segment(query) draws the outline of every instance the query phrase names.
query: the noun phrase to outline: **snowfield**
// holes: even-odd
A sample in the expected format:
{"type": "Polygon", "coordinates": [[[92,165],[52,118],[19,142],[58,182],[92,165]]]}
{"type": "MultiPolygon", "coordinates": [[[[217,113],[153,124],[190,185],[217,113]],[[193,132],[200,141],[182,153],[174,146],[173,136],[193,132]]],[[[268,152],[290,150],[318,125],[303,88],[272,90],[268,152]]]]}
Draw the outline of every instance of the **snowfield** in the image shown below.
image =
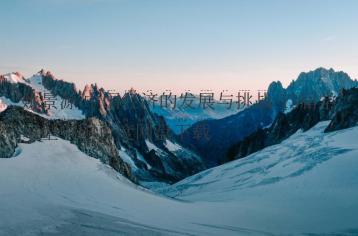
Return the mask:
{"type": "Polygon", "coordinates": [[[295,234],[304,233],[335,233],[351,235],[358,235],[358,177],[357,173],[358,165],[358,127],[325,134],[323,132],[329,122],[321,122],[307,132],[299,131],[288,139],[280,144],[266,148],[243,159],[232,162],[225,165],[210,169],[188,178],[161,192],[179,199],[196,202],[218,202],[235,206],[238,210],[235,215],[238,225],[246,227],[276,233],[291,233],[295,234]]]}
{"type": "Polygon", "coordinates": [[[331,234],[356,235],[358,231],[358,153],[357,149],[358,127],[327,134],[322,133],[328,122],[323,122],[304,133],[300,131],[279,145],[269,147],[244,159],[235,161],[203,172],[182,181],[173,186],[161,190],[167,197],[146,190],[131,183],[109,167],[79,151],[77,147],[64,140],[47,140],[30,144],[21,144],[14,158],[0,160],[0,235],[200,235],[264,235],[331,234]]]}
{"type": "MultiPolygon", "coordinates": [[[[226,227],[222,228],[227,222],[224,217],[220,220],[215,219],[218,213],[217,205],[197,204],[174,200],[152,193],[129,182],[116,172],[96,159],[87,156],[78,150],[77,147],[64,140],[47,140],[30,144],[21,144],[15,157],[8,159],[0,159],[0,199],[2,203],[0,207],[0,235],[126,235],[235,235],[235,230],[226,227]]],[[[220,207],[223,217],[226,212],[225,207],[220,207]]]]}

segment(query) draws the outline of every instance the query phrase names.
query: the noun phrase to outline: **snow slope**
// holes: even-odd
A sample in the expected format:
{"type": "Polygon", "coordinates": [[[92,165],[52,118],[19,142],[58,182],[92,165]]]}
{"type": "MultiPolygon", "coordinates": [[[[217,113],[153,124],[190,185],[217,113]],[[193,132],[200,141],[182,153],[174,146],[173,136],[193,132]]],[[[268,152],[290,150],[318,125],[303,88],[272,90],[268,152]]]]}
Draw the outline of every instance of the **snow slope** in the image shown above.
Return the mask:
{"type": "Polygon", "coordinates": [[[16,157],[0,160],[0,235],[178,235],[251,235],[324,234],[355,235],[358,231],[358,178],[357,174],[358,160],[357,141],[358,127],[327,134],[322,134],[327,122],[323,122],[305,133],[299,132],[281,144],[267,148],[244,159],[208,170],[186,179],[164,191],[167,195],[176,196],[177,200],[155,194],[134,185],[117,173],[97,160],[83,154],[74,145],[62,140],[47,140],[30,144],[20,144],[16,157]]]}
{"type": "Polygon", "coordinates": [[[132,184],[112,169],[78,151],[76,147],[68,142],[58,139],[20,145],[17,156],[9,159],[0,159],[0,216],[0,235],[127,235],[235,235],[242,230],[246,232],[248,229],[233,229],[229,227],[235,225],[238,221],[232,217],[235,212],[230,212],[229,208],[215,204],[190,203],[159,196],[132,184]],[[216,219],[219,213],[220,219],[216,219]]]}
{"type": "Polygon", "coordinates": [[[268,232],[288,234],[311,233],[323,234],[334,233],[346,235],[358,235],[358,177],[357,173],[358,163],[358,127],[325,134],[322,132],[329,122],[321,122],[307,132],[299,131],[281,144],[266,148],[243,159],[199,173],[180,182],[168,189],[161,190],[166,194],[183,200],[201,202],[219,202],[225,204],[231,204],[237,208],[236,218],[239,225],[268,232]]]}

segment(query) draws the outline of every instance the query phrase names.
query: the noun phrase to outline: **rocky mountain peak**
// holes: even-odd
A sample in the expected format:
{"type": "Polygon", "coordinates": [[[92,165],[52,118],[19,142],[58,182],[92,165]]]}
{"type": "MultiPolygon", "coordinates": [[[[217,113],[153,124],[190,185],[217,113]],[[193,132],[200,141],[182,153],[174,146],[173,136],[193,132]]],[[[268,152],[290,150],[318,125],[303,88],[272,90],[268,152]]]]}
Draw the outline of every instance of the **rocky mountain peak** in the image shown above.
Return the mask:
{"type": "Polygon", "coordinates": [[[46,70],[42,68],[38,73],[37,71],[37,75],[45,77],[45,76],[49,77],[53,77],[51,78],[56,79],[54,75],[51,71],[46,70]]]}
{"type": "Polygon", "coordinates": [[[4,74],[6,75],[1,75],[0,79],[3,80],[8,81],[8,82],[16,84],[17,83],[25,83],[25,79],[23,75],[19,72],[11,72],[13,73],[4,74]]]}
{"type": "Polygon", "coordinates": [[[275,108],[276,107],[283,107],[284,103],[286,100],[286,95],[287,97],[286,91],[283,87],[281,82],[279,81],[275,81],[271,83],[268,88],[267,95],[269,100],[275,108]]]}
{"type": "Polygon", "coordinates": [[[317,88],[323,90],[331,90],[328,92],[332,92],[338,94],[341,89],[348,89],[355,86],[354,82],[347,73],[340,71],[336,71],[332,69],[326,69],[321,67],[313,71],[304,72],[299,75],[297,79],[294,83],[289,85],[288,90],[292,89],[293,90],[302,90],[307,88],[311,86],[312,87],[317,88]]]}
{"type": "Polygon", "coordinates": [[[145,99],[138,94],[134,93],[127,93],[123,97],[117,96],[112,97],[105,89],[101,88],[96,84],[87,85],[83,92],[76,91],[74,84],[61,80],[56,79],[52,76],[46,73],[42,77],[42,84],[46,90],[50,91],[54,95],[58,96],[66,100],[82,111],[86,118],[95,117],[105,123],[110,127],[116,148],[121,152],[126,152],[121,154],[132,160],[126,163],[131,163],[133,168],[137,170],[135,174],[137,178],[144,178],[152,181],[160,179],[161,181],[170,182],[177,181],[204,168],[201,158],[196,155],[195,152],[185,148],[169,150],[165,144],[174,145],[178,143],[174,136],[166,124],[165,119],[151,112],[145,99]]]}
{"type": "Polygon", "coordinates": [[[88,100],[92,97],[93,91],[93,90],[92,86],[87,84],[86,86],[85,84],[85,87],[81,95],[81,96],[83,99],[88,100]]]}
{"type": "Polygon", "coordinates": [[[292,81],[286,89],[283,88],[281,83],[277,82],[271,83],[268,89],[268,97],[275,107],[276,106],[279,110],[284,109],[286,103],[289,98],[292,102],[294,106],[302,102],[318,102],[322,97],[331,96],[337,96],[342,89],[349,89],[358,86],[357,82],[351,79],[347,73],[340,71],[336,71],[332,69],[326,69],[321,67],[312,71],[299,73],[300,74],[296,80],[292,81]]]}

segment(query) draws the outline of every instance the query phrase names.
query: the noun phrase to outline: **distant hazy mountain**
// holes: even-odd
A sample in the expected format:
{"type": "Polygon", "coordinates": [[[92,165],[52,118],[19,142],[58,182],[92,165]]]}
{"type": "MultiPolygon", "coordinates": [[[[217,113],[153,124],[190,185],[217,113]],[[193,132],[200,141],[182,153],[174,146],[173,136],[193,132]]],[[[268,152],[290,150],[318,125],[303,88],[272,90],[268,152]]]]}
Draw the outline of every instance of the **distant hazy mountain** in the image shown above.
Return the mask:
{"type": "Polygon", "coordinates": [[[153,106],[149,106],[152,111],[153,112],[164,117],[169,127],[177,134],[181,133],[195,123],[203,120],[214,119],[221,119],[230,115],[235,114],[239,111],[237,107],[233,102],[232,106],[224,103],[220,103],[220,101],[214,101],[210,107],[200,104],[200,95],[192,95],[196,97],[195,98],[190,106],[182,106],[185,102],[183,97],[178,97],[176,100],[176,104],[177,104],[175,108],[170,107],[166,107],[157,103],[153,106]]]}
{"type": "Polygon", "coordinates": [[[218,120],[213,120],[201,121],[195,124],[184,132],[181,137],[184,144],[196,150],[200,153],[203,159],[208,166],[214,166],[219,164],[225,162],[227,149],[258,129],[269,126],[280,112],[288,112],[293,109],[296,105],[304,101],[305,103],[316,102],[326,96],[338,95],[341,90],[358,86],[357,80],[352,80],[345,72],[336,72],[332,69],[317,68],[319,69],[309,72],[300,74],[296,81],[292,81],[290,85],[285,89],[279,81],[271,83],[268,89],[267,100],[254,105],[234,115],[218,120]],[[202,132],[203,128],[207,134],[208,138],[203,137],[195,138],[198,131],[202,132]]]}

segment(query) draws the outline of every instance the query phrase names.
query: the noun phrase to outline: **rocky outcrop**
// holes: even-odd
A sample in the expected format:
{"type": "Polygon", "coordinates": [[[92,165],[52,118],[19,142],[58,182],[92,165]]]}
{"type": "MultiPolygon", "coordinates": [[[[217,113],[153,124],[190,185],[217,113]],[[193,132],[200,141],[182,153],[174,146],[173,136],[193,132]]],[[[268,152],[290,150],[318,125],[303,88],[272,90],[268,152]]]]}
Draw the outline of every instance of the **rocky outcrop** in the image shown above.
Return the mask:
{"type": "Polygon", "coordinates": [[[323,101],[316,104],[299,104],[294,110],[287,114],[279,113],[271,126],[265,129],[259,129],[228,149],[227,154],[227,161],[242,158],[248,155],[271,145],[277,144],[290,136],[300,129],[307,130],[312,127],[320,121],[329,119],[329,110],[332,105],[328,98],[323,101]]]}
{"type": "Polygon", "coordinates": [[[104,122],[110,127],[115,144],[118,150],[125,149],[127,154],[130,156],[138,169],[135,174],[140,179],[146,181],[154,181],[158,180],[173,183],[206,168],[199,156],[189,149],[183,149],[177,152],[173,152],[165,147],[166,139],[176,143],[180,143],[167,125],[163,117],[157,115],[151,112],[148,104],[142,96],[133,92],[126,93],[122,96],[117,95],[98,87],[97,84],[87,85],[83,91],[77,91],[75,85],[61,80],[57,80],[51,73],[42,71],[41,74],[44,87],[53,93],[67,100],[83,111],[86,117],[95,117],[104,122]],[[160,152],[151,151],[146,144],[146,141],[149,141],[159,148],[160,152]],[[152,163],[153,166],[148,167],[147,163],[152,163]]]}
{"type": "Polygon", "coordinates": [[[356,80],[352,80],[347,73],[340,71],[335,71],[332,69],[318,68],[315,70],[301,73],[296,80],[292,81],[286,89],[284,89],[279,81],[271,83],[268,90],[268,99],[281,110],[283,109],[288,99],[292,100],[294,105],[302,103],[313,102],[318,102],[322,97],[331,96],[337,96],[343,89],[347,90],[358,86],[358,82],[356,80]]]}
{"type": "Polygon", "coordinates": [[[17,144],[21,137],[20,136],[16,136],[15,132],[12,131],[7,128],[9,127],[5,124],[6,123],[0,122],[0,158],[9,158],[13,156],[14,155],[17,144]]]}
{"type": "Polygon", "coordinates": [[[19,142],[22,142],[22,137],[26,137],[30,143],[35,141],[39,141],[54,136],[67,140],[76,145],[80,150],[88,155],[101,160],[104,163],[109,165],[133,181],[135,181],[134,177],[131,173],[129,166],[119,157],[117,151],[110,128],[103,122],[95,118],[90,118],[83,120],[48,120],[31,112],[26,111],[19,107],[9,106],[4,112],[0,113],[0,158],[8,158],[12,157],[19,142]]]}
{"type": "Polygon", "coordinates": [[[281,111],[283,107],[284,107],[287,100],[287,95],[286,91],[283,87],[281,82],[279,81],[275,81],[270,84],[267,91],[268,98],[273,107],[277,109],[279,111],[281,111]]]}
{"type": "Polygon", "coordinates": [[[0,75],[0,97],[4,96],[5,97],[9,99],[14,103],[16,103],[23,102],[27,108],[39,113],[46,113],[46,109],[43,96],[42,94],[38,94],[34,89],[24,83],[12,83],[8,81],[5,77],[5,76],[0,75]]]}
{"type": "Polygon", "coordinates": [[[236,144],[230,147],[227,152],[227,161],[239,159],[258,151],[264,148],[281,142],[289,137],[300,129],[306,131],[321,121],[332,120],[324,132],[329,132],[351,127],[357,125],[358,119],[358,88],[353,88],[349,90],[343,90],[336,100],[327,97],[318,103],[303,103],[298,105],[297,107],[287,114],[280,113],[270,127],[265,129],[259,129],[236,144]]]}
{"type": "Polygon", "coordinates": [[[343,90],[341,95],[336,99],[334,109],[333,108],[330,115],[331,117],[331,121],[329,125],[324,132],[329,132],[356,126],[358,121],[358,88],[354,88],[356,89],[343,90]]]}

